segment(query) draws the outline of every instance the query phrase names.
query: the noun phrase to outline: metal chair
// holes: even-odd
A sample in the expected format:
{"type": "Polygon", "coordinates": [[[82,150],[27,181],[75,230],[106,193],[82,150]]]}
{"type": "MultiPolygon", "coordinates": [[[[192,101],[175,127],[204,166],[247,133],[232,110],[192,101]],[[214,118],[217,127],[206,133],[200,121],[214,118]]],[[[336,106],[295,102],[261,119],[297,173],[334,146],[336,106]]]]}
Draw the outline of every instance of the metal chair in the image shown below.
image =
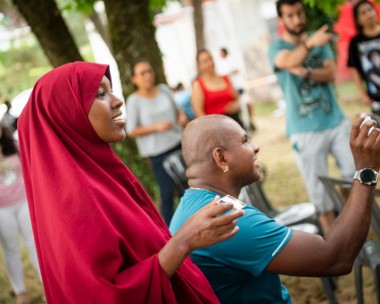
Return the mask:
{"type": "Polygon", "coordinates": [[[263,186],[262,180],[260,180],[247,186],[242,189],[241,197],[242,196],[248,197],[249,201],[258,209],[272,218],[282,225],[293,225],[297,224],[306,223],[312,224],[318,227],[318,230],[320,230],[317,214],[314,205],[309,202],[300,203],[296,203],[284,208],[279,209],[275,208],[266,195],[263,186]]]}
{"type": "MultiPolygon", "coordinates": [[[[355,261],[354,266],[355,285],[357,294],[358,303],[364,303],[363,290],[362,267],[365,266],[370,268],[372,272],[377,296],[377,302],[380,303],[380,240],[367,240],[364,244],[355,261]]],[[[327,176],[320,176],[319,178],[323,184],[326,190],[332,199],[338,212],[344,207],[345,199],[341,193],[341,189],[350,190],[352,186],[352,180],[350,179],[335,178],[327,176]]],[[[378,239],[380,239],[380,209],[376,201],[375,201],[372,212],[371,225],[378,239]]],[[[375,196],[380,199],[380,189],[376,189],[375,196]]]]}
{"type": "MultiPolygon", "coordinates": [[[[246,203],[254,206],[261,211],[281,223],[290,227],[295,230],[299,230],[317,234],[321,232],[318,224],[314,206],[309,203],[303,203],[296,207],[297,205],[288,207],[281,210],[276,210],[269,202],[262,187],[261,180],[251,185],[244,187],[241,192],[239,198],[246,203]]],[[[186,174],[186,165],[182,155],[182,151],[175,151],[166,157],[163,163],[164,168],[169,175],[173,179],[180,194],[183,195],[188,186],[186,174]]],[[[331,304],[335,304],[337,303],[334,292],[336,288],[334,278],[323,277],[321,280],[329,300],[331,304]]]]}
{"type": "Polygon", "coordinates": [[[163,166],[166,171],[172,179],[174,182],[180,195],[182,196],[187,188],[189,188],[186,175],[185,173],[186,169],[186,165],[182,155],[182,151],[181,150],[177,150],[167,156],[163,162],[163,166]]]}

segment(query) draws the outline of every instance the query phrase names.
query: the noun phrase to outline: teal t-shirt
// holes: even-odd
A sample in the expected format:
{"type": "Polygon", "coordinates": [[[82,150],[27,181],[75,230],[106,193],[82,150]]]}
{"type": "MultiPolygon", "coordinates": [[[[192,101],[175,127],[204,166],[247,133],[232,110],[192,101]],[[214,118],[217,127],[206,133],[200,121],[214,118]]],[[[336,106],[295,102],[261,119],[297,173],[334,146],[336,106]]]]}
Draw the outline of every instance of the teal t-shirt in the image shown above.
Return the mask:
{"type": "MultiPolygon", "coordinates": [[[[296,133],[320,131],[336,127],[340,124],[345,117],[337,103],[336,97],[331,83],[318,83],[295,75],[286,70],[279,69],[274,66],[274,61],[277,54],[284,49],[291,50],[297,46],[282,39],[273,42],[269,50],[269,60],[276,75],[279,83],[284,93],[286,102],[286,133],[288,136],[296,133]]],[[[322,67],[325,60],[333,60],[334,58],[332,51],[329,45],[325,45],[312,48],[302,65],[305,67],[317,68],[322,67]]]]}
{"type": "MultiPolygon", "coordinates": [[[[280,225],[252,206],[246,206],[244,215],[238,221],[239,231],[234,237],[212,246],[195,250],[190,256],[206,276],[221,302],[230,304],[237,303],[241,304],[248,303],[291,303],[290,295],[281,282],[278,274],[266,272],[265,269],[272,260],[282,249],[287,243],[291,237],[293,232],[290,228],[280,225]]],[[[211,202],[217,194],[208,190],[188,189],[183,196],[170,224],[170,230],[174,235],[189,217],[201,208],[211,202]]]]}

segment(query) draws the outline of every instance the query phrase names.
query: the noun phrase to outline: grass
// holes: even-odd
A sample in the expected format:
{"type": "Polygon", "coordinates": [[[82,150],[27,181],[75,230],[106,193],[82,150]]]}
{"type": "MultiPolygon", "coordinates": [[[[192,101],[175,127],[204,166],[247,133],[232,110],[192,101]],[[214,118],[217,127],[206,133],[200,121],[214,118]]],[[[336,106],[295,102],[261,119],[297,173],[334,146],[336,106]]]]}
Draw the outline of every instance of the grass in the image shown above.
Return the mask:
{"type": "MultiPolygon", "coordinates": [[[[289,142],[284,134],[285,118],[273,116],[272,112],[276,109],[276,105],[269,103],[257,103],[255,110],[255,123],[258,129],[254,134],[253,141],[260,146],[259,159],[267,168],[267,177],[264,186],[269,198],[276,207],[286,206],[296,202],[302,202],[308,199],[303,181],[296,167],[293,153],[289,142]]],[[[294,303],[306,303],[310,304],[317,303],[328,303],[320,279],[282,276],[282,280],[289,291],[294,303]]],[[[348,117],[353,120],[358,113],[369,110],[359,103],[356,91],[352,83],[346,83],[336,86],[341,106],[348,117]]],[[[23,256],[26,272],[26,283],[28,292],[32,298],[32,304],[42,303],[40,298],[43,291],[24,250],[23,256]]],[[[356,297],[353,278],[353,273],[339,278],[338,287],[336,294],[340,303],[356,303],[356,297]]],[[[0,254],[0,304],[15,302],[10,295],[11,289],[0,254]]],[[[375,294],[372,276],[368,270],[364,268],[364,291],[366,303],[375,303],[375,294]]],[[[337,175],[337,169],[331,159],[329,163],[332,175],[337,175]]]]}

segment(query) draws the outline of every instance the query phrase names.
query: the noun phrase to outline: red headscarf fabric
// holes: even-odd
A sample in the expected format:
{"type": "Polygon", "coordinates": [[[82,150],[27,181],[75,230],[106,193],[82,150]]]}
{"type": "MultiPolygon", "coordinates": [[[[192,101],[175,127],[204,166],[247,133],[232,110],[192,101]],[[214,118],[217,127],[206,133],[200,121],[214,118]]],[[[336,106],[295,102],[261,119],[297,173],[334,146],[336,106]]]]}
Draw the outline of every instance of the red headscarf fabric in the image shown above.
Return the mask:
{"type": "Polygon", "coordinates": [[[110,147],[97,136],[88,119],[87,115],[104,75],[110,79],[109,66],[92,63],[76,62],[61,66],[44,75],[36,84],[18,123],[24,177],[44,287],[48,303],[102,303],[214,303],[218,301],[206,279],[188,257],[169,281],[159,263],[157,254],[171,236],[167,228],[150,199],[133,175],[114,153],[110,147]]]}

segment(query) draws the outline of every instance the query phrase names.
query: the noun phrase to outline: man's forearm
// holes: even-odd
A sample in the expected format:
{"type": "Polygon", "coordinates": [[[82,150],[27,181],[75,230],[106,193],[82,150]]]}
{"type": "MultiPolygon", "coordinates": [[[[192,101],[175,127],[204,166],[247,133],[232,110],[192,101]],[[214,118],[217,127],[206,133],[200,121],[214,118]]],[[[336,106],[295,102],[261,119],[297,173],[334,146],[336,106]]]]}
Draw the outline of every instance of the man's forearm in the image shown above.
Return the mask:
{"type": "Polygon", "coordinates": [[[292,50],[287,52],[288,53],[284,53],[283,58],[279,58],[278,62],[276,62],[276,66],[281,69],[287,69],[296,67],[302,64],[303,62],[306,58],[309,52],[309,50],[304,43],[302,43],[292,50]]]}
{"type": "Polygon", "coordinates": [[[346,267],[349,268],[352,264],[360,250],[367,236],[370,225],[371,219],[372,206],[374,199],[375,186],[368,186],[355,181],[352,188],[349,198],[346,203],[345,207],[339,216],[325,239],[331,244],[330,248],[334,248],[336,259],[336,263],[340,264],[343,269],[346,267]]]}
{"type": "Polygon", "coordinates": [[[315,68],[299,66],[300,67],[292,68],[288,69],[289,72],[293,74],[303,78],[307,78],[319,83],[324,83],[331,82],[335,80],[335,69],[331,66],[326,66],[319,68],[315,68]]]}
{"type": "Polygon", "coordinates": [[[335,79],[335,71],[333,68],[327,67],[321,67],[323,68],[319,68],[311,69],[311,70],[309,78],[314,81],[317,82],[322,83],[333,82],[335,79]]]}

